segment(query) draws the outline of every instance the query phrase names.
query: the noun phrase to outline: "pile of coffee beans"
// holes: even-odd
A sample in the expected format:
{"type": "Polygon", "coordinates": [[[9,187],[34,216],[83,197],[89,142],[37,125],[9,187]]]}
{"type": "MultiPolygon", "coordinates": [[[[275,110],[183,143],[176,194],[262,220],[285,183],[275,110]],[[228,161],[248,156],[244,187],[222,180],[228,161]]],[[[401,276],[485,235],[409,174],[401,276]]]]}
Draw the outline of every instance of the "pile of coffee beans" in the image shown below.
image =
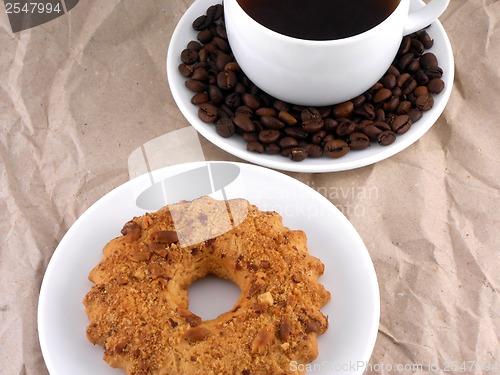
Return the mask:
{"type": "Polygon", "coordinates": [[[405,133],[422,117],[422,113],[431,109],[434,103],[433,94],[439,94],[444,88],[443,73],[434,54],[425,51],[433,46],[433,41],[424,29],[403,38],[397,56],[384,76],[366,92],[351,100],[336,105],[320,107],[306,107],[284,102],[265,93],[252,83],[241,70],[231,51],[225,28],[223,6],[218,4],[209,7],[206,12],[195,20],[192,25],[197,34],[197,40],[190,41],[181,53],[180,73],[186,78],[186,87],[193,92],[191,102],[199,107],[198,114],[201,121],[214,125],[217,133],[224,138],[240,135],[247,143],[247,150],[252,152],[281,155],[298,162],[308,158],[328,157],[340,158],[352,150],[362,150],[368,148],[373,141],[385,146],[394,142],[397,136],[405,133]]]}

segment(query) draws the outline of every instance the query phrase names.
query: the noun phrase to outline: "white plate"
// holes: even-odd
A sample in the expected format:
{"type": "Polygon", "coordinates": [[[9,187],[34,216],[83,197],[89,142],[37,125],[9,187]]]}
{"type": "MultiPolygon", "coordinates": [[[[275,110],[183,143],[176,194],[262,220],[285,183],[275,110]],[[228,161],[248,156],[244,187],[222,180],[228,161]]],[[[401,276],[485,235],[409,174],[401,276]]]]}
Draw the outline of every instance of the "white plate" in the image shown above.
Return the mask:
{"type": "MultiPolygon", "coordinates": [[[[370,359],[378,331],[380,303],[378,286],[375,271],[367,249],[355,229],[336,207],[316,191],[302,183],[281,173],[254,165],[222,162],[200,162],[171,166],[134,179],[113,190],[95,203],[76,221],[60,242],[46,270],[40,293],[38,312],[38,325],[41,348],[49,372],[53,375],[121,374],[120,370],[110,368],[102,359],[103,351],[101,347],[92,345],[86,338],[86,328],[88,321],[82,301],[92,285],[87,278],[89,272],[101,259],[103,245],[118,235],[123,224],[134,216],[142,214],[146,211],[135,204],[138,196],[154,182],[167,181],[172,192],[171,180],[178,184],[175,198],[192,199],[208,192],[188,190],[185,196],[180,196],[186,187],[178,177],[186,176],[195,169],[225,170],[231,169],[232,178],[225,182],[226,187],[213,194],[213,198],[221,198],[223,193],[229,199],[239,197],[247,199],[262,210],[274,210],[282,214],[285,225],[292,229],[302,229],[307,233],[309,252],[323,261],[326,272],[319,280],[332,294],[332,300],[321,310],[329,317],[330,327],[326,333],[319,338],[319,356],[312,366],[313,373],[361,374],[365,363],[370,359]]],[[[160,195],[156,200],[156,210],[165,202],[160,195]]],[[[210,184],[218,184],[214,179],[210,184]]]]}
{"type": "MultiPolygon", "coordinates": [[[[349,170],[369,165],[385,159],[392,156],[408,147],[424,135],[437,120],[443,111],[449,99],[453,85],[454,73],[454,63],[451,45],[444,29],[439,21],[435,22],[427,31],[434,40],[434,46],[429,50],[435,54],[444,73],[442,78],[445,83],[445,89],[438,95],[434,96],[435,102],[433,108],[422,116],[406,134],[397,137],[396,141],[387,147],[373,144],[367,149],[360,151],[354,151],[339,159],[332,159],[325,157],[314,159],[307,159],[301,162],[294,162],[280,155],[266,155],[246,151],[246,142],[240,137],[223,138],[217,134],[213,125],[208,125],[200,120],[197,113],[198,107],[190,103],[193,93],[185,87],[185,78],[178,72],[178,66],[181,62],[180,54],[190,40],[196,40],[196,33],[192,28],[192,22],[199,16],[205,13],[208,7],[220,1],[214,0],[198,0],[193,3],[180,20],[172,36],[168,49],[166,64],[167,76],[172,94],[180,110],[192,126],[209,141],[227,152],[250,162],[276,169],[299,172],[329,172],[349,170]]],[[[412,0],[411,7],[415,8],[424,4],[419,0],[412,0]]]]}

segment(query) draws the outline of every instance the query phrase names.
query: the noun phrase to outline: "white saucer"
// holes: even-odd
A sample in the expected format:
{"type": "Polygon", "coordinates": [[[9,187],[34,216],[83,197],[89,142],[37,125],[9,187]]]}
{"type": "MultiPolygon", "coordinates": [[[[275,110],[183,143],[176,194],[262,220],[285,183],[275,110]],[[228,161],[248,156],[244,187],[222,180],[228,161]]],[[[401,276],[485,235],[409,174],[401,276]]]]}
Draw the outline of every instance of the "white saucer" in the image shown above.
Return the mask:
{"type": "MultiPolygon", "coordinates": [[[[267,155],[246,151],[246,142],[240,137],[223,138],[217,134],[213,125],[209,125],[199,120],[197,112],[199,108],[190,102],[193,93],[184,86],[185,78],[178,72],[178,66],[181,62],[180,54],[190,40],[196,40],[196,33],[192,28],[192,22],[199,16],[205,13],[208,7],[220,1],[214,0],[196,0],[185,13],[180,20],[172,36],[168,50],[166,64],[167,76],[172,94],[180,110],[192,126],[209,141],[227,152],[247,161],[275,169],[290,171],[311,173],[316,172],[329,172],[349,170],[369,165],[390,157],[405,149],[423,136],[432,126],[443,112],[451,93],[454,77],[454,63],[451,45],[444,28],[438,20],[426,30],[434,40],[434,46],[429,51],[435,54],[444,73],[442,78],[445,83],[445,89],[438,95],[434,97],[435,101],[434,106],[430,111],[424,113],[422,117],[406,134],[398,136],[396,141],[388,146],[380,146],[374,143],[367,149],[360,151],[354,151],[339,159],[332,159],[325,157],[314,159],[307,159],[301,162],[294,162],[280,155],[267,155]]],[[[421,0],[412,0],[411,8],[422,6],[421,0]]]]}
{"type": "MultiPolygon", "coordinates": [[[[86,337],[86,327],[89,323],[82,300],[93,284],[86,278],[102,257],[102,249],[107,242],[119,235],[123,224],[133,217],[143,214],[144,193],[149,195],[147,203],[155,211],[165,203],[162,194],[155,194],[161,190],[150,189],[153,181],[166,184],[169,188],[167,194],[175,199],[194,199],[199,194],[212,196],[217,199],[245,198],[262,210],[274,210],[282,215],[284,225],[292,229],[302,229],[306,232],[309,252],[325,264],[325,272],[319,280],[332,294],[332,300],[321,309],[329,318],[329,330],[318,339],[319,357],[313,362],[315,374],[361,374],[370,358],[377,336],[380,309],[379,290],[374,267],[364,243],[354,228],[336,207],[314,189],[282,173],[250,164],[221,162],[196,162],[177,165],[161,169],[134,179],[108,193],[81,215],[59,243],[47,268],[41,288],[38,309],[38,326],[41,349],[50,375],[116,375],[124,373],[110,367],[102,360],[103,350],[100,346],[91,344],[86,337]],[[210,183],[199,177],[204,167],[211,170],[210,183]],[[186,180],[196,178],[197,189],[186,189],[186,180]],[[216,179],[215,171],[222,171],[224,179],[216,179]],[[220,189],[211,195],[209,189],[220,189]],[[212,187],[223,180],[219,187],[212,187]]],[[[204,295],[203,290],[219,290],[211,280],[202,279],[197,282],[208,284],[201,291],[202,299],[197,306],[206,306],[202,312],[199,307],[191,306],[204,317],[212,315],[210,295],[204,295]]],[[[236,301],[237,295],[224,295],[230,301],[236,301]]]]}

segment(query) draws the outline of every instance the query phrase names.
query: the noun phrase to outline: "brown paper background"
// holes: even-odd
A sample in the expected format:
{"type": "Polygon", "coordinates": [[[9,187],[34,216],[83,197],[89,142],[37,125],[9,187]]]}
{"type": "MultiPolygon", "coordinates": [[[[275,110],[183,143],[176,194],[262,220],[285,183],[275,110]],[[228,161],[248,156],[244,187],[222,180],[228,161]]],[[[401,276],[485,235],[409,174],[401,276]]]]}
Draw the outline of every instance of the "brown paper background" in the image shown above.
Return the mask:
{"type": "MultiPolygon", "coordinates": [[[[116,0],[83,0],[67,15],[35,28],[13,35],[4,8],[0,9],[0,239],[0,375],[47,374],[38,341],[36,317],[39,289],[45,269],[56,246],[73,222],[96,200],[128,179],[127,157],[140,145],[167,132],[189,126],[174,103],[165,76],[165,60],[168,43],[176,24],[191,2],[178,0],[146,1],[116,0]]],[[[346,214],[367,245],[378,275],[381,297],[380,329],[371,361],[373,374],[408,373],[413,372],[382,369],[381,364],[439,364],[442,373],[479,373],[483,371],[444,371],[445,364],[472,361],[479,365],[500,363],[499,191],[500,91],[500,2],[495,0],[452,0],[441,20],[451,41],[456,64],[456,77],[450,100],[443,114],[429,132],[409,148],[385,161],[352,171],[324,174],[287,173],[322,192],[346,214]],[[356,194],[359,185],[371,194],[356,194]]],[[[207,160],[238,160],[202,139],[202,148],[207,160]]]]}

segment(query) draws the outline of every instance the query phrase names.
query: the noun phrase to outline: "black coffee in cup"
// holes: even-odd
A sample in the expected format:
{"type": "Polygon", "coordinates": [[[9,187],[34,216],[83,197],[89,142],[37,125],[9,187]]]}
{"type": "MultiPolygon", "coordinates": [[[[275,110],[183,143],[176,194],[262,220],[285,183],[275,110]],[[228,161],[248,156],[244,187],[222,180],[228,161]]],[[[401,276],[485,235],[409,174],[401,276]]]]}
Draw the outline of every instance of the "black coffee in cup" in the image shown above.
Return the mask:
{"type": "Polygon", "coordinates": [[[256,21],[266,27],[279,33],[300,39],[317,40],[326,40],[339,39],[353,36],[368,30],[379,24],[389,16],[399,4],[400,0],[237,0],[241,7],[256,21]]]}

